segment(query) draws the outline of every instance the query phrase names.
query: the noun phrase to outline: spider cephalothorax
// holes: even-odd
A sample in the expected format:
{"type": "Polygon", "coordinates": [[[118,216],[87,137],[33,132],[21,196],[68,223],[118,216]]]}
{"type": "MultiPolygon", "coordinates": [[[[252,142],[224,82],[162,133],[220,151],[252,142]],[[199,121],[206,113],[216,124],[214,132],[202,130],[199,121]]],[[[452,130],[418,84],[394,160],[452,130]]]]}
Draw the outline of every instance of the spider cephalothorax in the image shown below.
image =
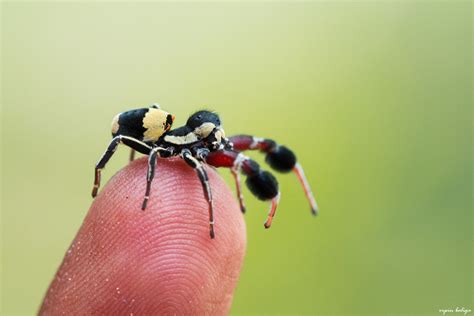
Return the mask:
{"type": "Polygon", "coordinates": [[[238,198],[242,212],[246,212],[241,187],[240,172],[247,176],[246,183],[250,191],[258,198],[262,200],[271,200],[271,208],[265,223],[265,229],[270,227],[279,201],[280,195],[277,181],[271,173],[261,170],[259,164],[242,153],[246,150],[258,150],[266,154],[265,160],[275,171],[286,172],[294,171],[303,186],[306,195],[310,204],[312,213],[316,216],[318,208],[302,168],[293,152],[286,147],[278,144],[273,140],[245,135],[239,135],[227,138],[218,115],[213,112],[204,110],[196,112],[190,116],[185,125],[175,129],[171,129],[174,116],[160,109],[156,104],[148,108],[135,109],[118,114],[112,121],[112,134],[113,138],[107,149],[95,167],[95,177],[92,197],[96,197],[100,182],[101,171],[113,154],[121,142],[132,149],[131,160],[135,151],[149,156],[148,161],[147,184],[142,209],[146,208],[150,195],[151,185],[155,172],[155,166],[158,157],[164,158],[179,156],[190,166],[196,170],[203,187],[204,192],[209,204],[209,213],[210,235],[214,239],[214,215],[212,194],[204,164],[208,164],[215,167],[223,167],[230,168],[236,182],[238,198]]]}

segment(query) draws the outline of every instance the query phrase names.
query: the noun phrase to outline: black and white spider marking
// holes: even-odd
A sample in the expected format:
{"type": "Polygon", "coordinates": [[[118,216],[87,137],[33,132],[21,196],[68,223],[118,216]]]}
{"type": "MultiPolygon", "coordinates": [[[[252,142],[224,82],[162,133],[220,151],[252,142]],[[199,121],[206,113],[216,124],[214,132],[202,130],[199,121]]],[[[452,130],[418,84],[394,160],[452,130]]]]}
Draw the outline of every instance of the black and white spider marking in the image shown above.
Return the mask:
{"type": "Polygon", "coordinates": [[[240,172],[247,177],[245,182],[252,193],[261,200],[271,200],[271,206],[264,228],[270,228],[280,198],[280,194],[277,181],[271,173],[261,170],[259,164],[242,153],[246,150],[258,150],[266,154],[265,161],[275,170],[279,172],[287,172],[294,171],[302,185],[311,208],[312,214],[316,215],[319,210],[302,168],[292,151],[270,139],[260,138],[247,135],[238,135],[227,138],[218,115],[210,111],[198,111],[190,116],[185,125],[171,130],[174,116],[160,109],[158,105],[153,105],[148,108],[135,109],[118,114],[112,121],[112,134],[113,138],[105,152],[95,167],[95,177],[92,196],[96,197],[100,184],[101,172],[121,142],[132,149],[130,160],[133,160],[135,150],[148,156],[148,165],[146,190],[141,210],[145,210],[150,196],[151,183],[154,177],[157,158],[181,157],[188,165],[196,170],[203,187],[204,193],[209,205],[210,236],[214,239],[214,211],[211,187],[208,180],[208,176],[203,164],[207,164],[216,167],[230,168],[236,182],[238,198],[242,212],[246,212],[241,189],[240,172]]]}

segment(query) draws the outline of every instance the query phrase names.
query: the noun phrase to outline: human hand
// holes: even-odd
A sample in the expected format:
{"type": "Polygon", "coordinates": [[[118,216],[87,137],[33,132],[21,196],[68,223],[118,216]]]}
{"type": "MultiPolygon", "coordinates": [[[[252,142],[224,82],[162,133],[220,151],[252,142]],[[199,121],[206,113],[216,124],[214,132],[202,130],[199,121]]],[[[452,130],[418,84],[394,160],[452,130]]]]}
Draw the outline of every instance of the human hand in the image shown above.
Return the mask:
{"type": "Polygon", "coordinates": [[[234,289],[238,280],[246,248],[246,228],[239,207],[229,188],[214,170],[207,168],[214,199],[216,239],[209,239],[208,206],[197,174],[182,161],[178,159],[159,160],[148,206],[144,212],[140,209],[145,189],[147,164],[146,159],[138,159],[131,163],[111,179],[94,201],[81,227],[67,253],[46,295],[40,310],[39,315],[75,315],[93,314],[134,315],[173,314],[199,315],[203,314],[224,315],[230,310],[234,289]]]}

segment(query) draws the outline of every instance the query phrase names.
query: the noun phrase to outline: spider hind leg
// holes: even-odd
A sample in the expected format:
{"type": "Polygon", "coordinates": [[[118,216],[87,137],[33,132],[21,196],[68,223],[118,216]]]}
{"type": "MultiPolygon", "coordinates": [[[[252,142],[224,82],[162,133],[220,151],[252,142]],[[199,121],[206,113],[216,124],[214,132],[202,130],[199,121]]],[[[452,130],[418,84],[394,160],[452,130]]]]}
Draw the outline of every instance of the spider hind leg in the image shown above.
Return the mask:
{"type": "Polygon", "coordinates": [[[119,144],[123,143],[129,147],[142,153],[147,154],[150,152],[151,148],[149,145],[143,142],[132,137],[122,135],[118,135],[113,138],[106,150],[99,161],[95,167],[95,172],[94,183],[92,193],[92,197],[95,197],[97,195],[101,180],[101,171],[106,165],[117,149],[119,144]]]}

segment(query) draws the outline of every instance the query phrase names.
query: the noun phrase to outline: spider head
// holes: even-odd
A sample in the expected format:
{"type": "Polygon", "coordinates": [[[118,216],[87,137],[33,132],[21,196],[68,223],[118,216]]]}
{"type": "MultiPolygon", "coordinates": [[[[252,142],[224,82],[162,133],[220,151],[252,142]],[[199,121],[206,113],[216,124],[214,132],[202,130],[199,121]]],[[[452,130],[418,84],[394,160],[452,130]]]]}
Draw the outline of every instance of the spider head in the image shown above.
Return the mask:
{"type": "Polygon", "coordinates": [[[186,124],[193,132],[199,139],[208,139],[210,144],[216,149],[220,147],[223,142],[227,143],[224,130],[221,124],[221,120],[217,114],[213,112],[205,110],[202,110],[197,112],[190,116],[186,124]]]}
{"type": "Polygon", "coordinates": [[[202,139],[206,138],[214,132],[223,131],[221,124],[221,120],[217,114],[210,111],[203,110],[195,113],[190,116],[186,124],[193,132],[195,134],[202,139]]]}
{"type": "Polygon", "coordinates": [[[212,128],[219,127],[220,127],[221,123],[219,116],[215,113],[210,111],[205,110],[201,110],[191,115],[188,119],[186,123],[187,126],[194,130],[200,128],[204,130],[208,130],[212,125],[212,128]]]}

